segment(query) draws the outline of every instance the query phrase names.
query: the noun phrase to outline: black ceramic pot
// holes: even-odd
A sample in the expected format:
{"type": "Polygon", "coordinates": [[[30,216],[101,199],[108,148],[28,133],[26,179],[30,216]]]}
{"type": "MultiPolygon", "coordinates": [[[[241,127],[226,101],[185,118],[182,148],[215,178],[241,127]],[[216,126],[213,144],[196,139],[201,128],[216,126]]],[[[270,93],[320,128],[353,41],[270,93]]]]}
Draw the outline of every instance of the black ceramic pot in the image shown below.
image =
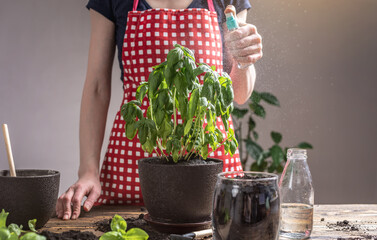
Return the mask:
{"type": "Polygon", "coordinates": [[[274,240],[278,239],[280,212],[280,203],[279,190],[277,182],[277,175],[268,173],[248,172],[231,172],[219,174],[214,195],[213,210],[213,236],[215,240],[234,240],[247,239],[274,240]]]}
{"type": "MultiPolygon", "coordinates": [[[[221,160],[215,159],[207,159],[204,164],[189,164],[185,163],[171,164],[166,164],[166,159],[154,158],[139,159],[139,175],[141,188],[145,205],[149,213],[152,220],[164,223],[197,223],[211,221],[212,199],[218,173],[222,172],[223,164],[221,160]]],[[[195,162],[195,160],[191,160],[188,162],[195,162]]]]}
{"type": "Polygon", "coordinates": [[[11,177],[8,171],[0,171],[0,212],[2,208],[9,213],[7,220],[7,226],[11,223],[22,225],[24,229],[28,229],[28,220],[37,219],[36,228],[40,228],[43,227],[53,214],[55,209],[56,201],[58,196],[60,179],[60,172],[53,170],[16,170],[17,177],[11,177]]]}

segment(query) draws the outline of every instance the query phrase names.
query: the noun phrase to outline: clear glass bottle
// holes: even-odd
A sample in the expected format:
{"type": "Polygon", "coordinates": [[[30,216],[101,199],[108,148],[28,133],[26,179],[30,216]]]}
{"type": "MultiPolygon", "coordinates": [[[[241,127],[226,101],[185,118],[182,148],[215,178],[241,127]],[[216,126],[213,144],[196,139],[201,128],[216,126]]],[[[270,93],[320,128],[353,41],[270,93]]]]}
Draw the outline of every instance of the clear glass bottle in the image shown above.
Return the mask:
{"type": "Polygon", "coordinates": [[[305,149],[293,148],[289,148],[287,154],[287,161],[280,180],[281,204],[280,238],[301,239],[309,238],[313,227],[313,216],[314,192],[311,175],[307,161],[307,154],[305,149]]]}

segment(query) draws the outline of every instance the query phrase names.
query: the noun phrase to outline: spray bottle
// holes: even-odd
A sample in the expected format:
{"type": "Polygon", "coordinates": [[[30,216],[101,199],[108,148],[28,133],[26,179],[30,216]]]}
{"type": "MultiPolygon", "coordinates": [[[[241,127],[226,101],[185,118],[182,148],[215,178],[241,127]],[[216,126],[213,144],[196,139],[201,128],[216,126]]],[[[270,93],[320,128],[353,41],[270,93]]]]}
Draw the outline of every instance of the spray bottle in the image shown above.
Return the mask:
{"type": "MultiPolygon", "coordinates": [[[[233,31],[239,28],[239,26],[237,22],[235,17],[232,12],[228,12],[227,14],[226,12],[226,24],[229,31],[233,31]]],[[[237,65],[239,69],[244,69],[254,64],[244,64],[238,63],[238,65],[237,65]]]]}

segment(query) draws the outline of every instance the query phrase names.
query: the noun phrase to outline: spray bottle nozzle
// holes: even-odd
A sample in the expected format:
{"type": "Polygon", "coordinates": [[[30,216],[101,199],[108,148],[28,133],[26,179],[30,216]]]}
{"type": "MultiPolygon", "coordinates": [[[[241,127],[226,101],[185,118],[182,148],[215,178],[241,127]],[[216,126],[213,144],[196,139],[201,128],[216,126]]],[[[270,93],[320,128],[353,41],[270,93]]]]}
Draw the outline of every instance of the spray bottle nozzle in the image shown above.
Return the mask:
{"type": "Polygon", "coordinates": [[[226,13],[226,22],[228,30],[231,31],[236,29],[239,28],[238,24],[232,12],[228,12],[230,13],[226,13]]]}

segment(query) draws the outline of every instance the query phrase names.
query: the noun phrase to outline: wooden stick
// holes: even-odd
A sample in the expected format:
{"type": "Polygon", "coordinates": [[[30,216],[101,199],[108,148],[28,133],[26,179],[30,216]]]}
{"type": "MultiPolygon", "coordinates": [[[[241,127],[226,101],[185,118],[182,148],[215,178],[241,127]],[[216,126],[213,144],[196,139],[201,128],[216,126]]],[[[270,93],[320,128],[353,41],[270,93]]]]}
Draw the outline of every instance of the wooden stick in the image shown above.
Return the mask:
{"type": "Polygon", "coordinates": [[[4,124],[2,125],[4,138],[7,151],[9,167],[10,169],[10,174],[12,177],[16,177],[16,173],[15,168],[12,151],[11,147],[11,143],[10,141],[8,128],[7,124],[4,124]]]}

